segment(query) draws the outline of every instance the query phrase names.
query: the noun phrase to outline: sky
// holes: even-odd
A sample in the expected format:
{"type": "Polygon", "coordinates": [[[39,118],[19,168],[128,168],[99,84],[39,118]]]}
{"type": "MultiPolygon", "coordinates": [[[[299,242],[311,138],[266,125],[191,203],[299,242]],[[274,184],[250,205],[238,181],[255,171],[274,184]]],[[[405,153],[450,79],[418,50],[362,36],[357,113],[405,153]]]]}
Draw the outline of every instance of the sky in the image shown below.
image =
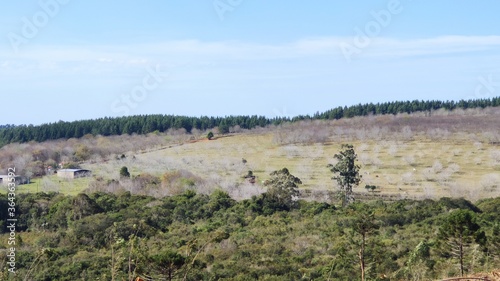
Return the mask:
{"type": "Polygon", "coordinates": [[[25,1],[5,0],[0,5],[0,124],[34,124],[144,114],[169,114],[195,116],[261,115],[270,117],[312,114],[340,106],[401,100],[454,100],[500,96],[500,0],[473,1],[459,0],[426,1],[420,0],[299,1],[295,0],[163,0],[138,1],[54,0],[25,1]]]}

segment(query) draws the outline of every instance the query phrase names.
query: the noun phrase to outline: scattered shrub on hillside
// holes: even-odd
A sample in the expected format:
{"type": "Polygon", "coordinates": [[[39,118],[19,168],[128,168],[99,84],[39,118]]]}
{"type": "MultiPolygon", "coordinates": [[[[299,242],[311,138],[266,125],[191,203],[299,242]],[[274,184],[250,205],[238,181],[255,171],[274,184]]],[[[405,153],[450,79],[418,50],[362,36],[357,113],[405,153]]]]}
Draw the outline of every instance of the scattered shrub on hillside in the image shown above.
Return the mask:
{"type": "Polygon", "coordinates": [[[88,146],[81,144],[77,146],[74,155],[75,161],[79,162],[88,160],[89,159],[91,155],[91,151],[88,146]]]}
{"type": "Polygon", "coordinates": [[[121,178],[130,178],[130,172],[129,172],[127,167],[125,166],[124,166],[120,169],[119,173],[121,178]]]}
{"type": "Polygon", "coordinates": [[[498,166],[500,165],[500,150],[496,150],[491,152],[490,156],[493,161],[493,165],[498,166]]]}
{"type": "Polygon", "coordinates": [[[195,188],[199,184],[203,183],[203,180],[190,172],[185,170],[177,170],[173,171],[165,172],[161,178],[161,184],[162,192],[166,195],[176,195],[181,194],[188,190],[195,188]]]}
{"type": "Polygon", "coordinates": [[[500,186],[500,176],[497,174],[488,174],[484,176],[483,177],[480,183],[483,189],[487,191],[496,191],[500,186]]]}

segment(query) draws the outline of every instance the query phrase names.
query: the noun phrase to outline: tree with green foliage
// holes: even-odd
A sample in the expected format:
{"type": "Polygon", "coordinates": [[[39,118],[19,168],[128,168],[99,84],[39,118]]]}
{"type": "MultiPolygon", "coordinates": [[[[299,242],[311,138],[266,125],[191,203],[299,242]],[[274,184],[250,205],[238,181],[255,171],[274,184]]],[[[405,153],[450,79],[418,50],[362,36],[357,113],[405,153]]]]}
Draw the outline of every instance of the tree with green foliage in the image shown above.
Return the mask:
{"type": "Polygon", "coordinates": [[[73,220],[80,220],[85,217],[89,216],[102,212],[102,209],[95,202],[95,201],[90,198],[87,194],[81,193],[79,194],[73,198],[72,203],[73,207],[71,208],[73,209],[72,216],[73,220]]]}
{"type": "Polygon", "coordinates": [[[85,145],[79,144],[81,145],[78,145],[74,154],[74,157],[76,161],[85,161],[89,159],[91,155],[91,151],[89,147],[85,145]]]}
{"type": "Polygon", "coordinates": [[[123,178],[130,178],[130,174],[127,167],[125,166],[123,166],[120,170],[120,177],[123,178]]]}
{"type": "Polygon", "coordinates": [[[431,245],[428,241],[424,240],[424,241],[420,242],[410,254],[407,263],[406,261],[406,266],[403,271],[406,280],[421,280],[425,278],[425,274],[429,271],[429,265],[432,265],[432,260],[430,259],[431,255],[430,248],[431,250],[431,245]]]}
{"type": "Polygon", "coordinates": [[[212,140],[214,138],[214,134],[211,130],[207,135],[207,139],[210,140],[212,140]]]}
{"type": "Polygon", "coordinates": [[[357,186],[360,182],[362,177],[359,172],[360,170],[360,166],[356,164],[357,154],[355,153],[353,145],[347,144],[343,144],[342,149],[339,154],[335,154],[334,157],[338,162],[334,165],[330,164],[327,166],[330,170],[330,171],[336,175],[332,179],[337,181],[340,189],[339,192],[339,196],[342,201],[343,208],[353,201],[353,187],[357,186]]]}
{"type": "Polygon", "coordinates": [[[172,251],[165,251],[158,254],[154,255],[150,258],[150,263],[155,273],[167,278],[168,281],[174,280],[174,278],[180,269],[184,266],[187,261],[184,257],[176,252],[172,251]]]}
{"type": "MultiPolygon", "coordinates": [[[[170,271],[174,280],[361,280],[361,264],[364,269],[364,280],[437,280],[442,276],[459,275],[459,268],[452,252],[448,239],[438,240],[439,227],[446,225],[442,222],[459,209],[473,211],[481,228],[488,236],[488,252],[474,238],[464,257],[466,271],[490,272],[500,270],[498,256],[494,259],[493,254],[498,253],[500,232],[498,223],[500,197],[481,200],[477,206],[463,199],[427,200],[400,200],[393,202],[379,200],[368,203],[356,202],[343,209],[337,210],[325,202],[301,201],[293,210],[265,213],[265,204],[271,207],[278,206],[263,194],[247,200],[235,201],[225,191],[217,190],[210,195],[197,194],[191,189],[182,194],[160,198],[121,192],[117,194],[104,192],[88,193],[75,196],[56,193],[18,193],[16,199],[17,238],[16,245],[16,276],[30,280],[132,280],[140,275],[143,279],[168,280],[170,271]]],[[[0,194],[0,234],[7,237],[10,232],[7,221],[10,200],[7,194],[0,194]]],[[[0,272],[0,280],[8,280],[7,269],[0,272]]],[[[0,255],[0,264],[7,266],[7,255],[0,255]]],[[[453,228],[467,223],[452,221],[453,228]]]]}
{"type": "Polygon", "coordinates": [[[466,271],[465,266],[467,249],[473,244],[485,245],[486,241],[486,237],[479,224],[476,223],[476,217],[475,213],[469,210],[457,210],[448,215],[444,221],[439,231],[439,237],[442,242],[446,254],[459,260],[459,263],[461,276],[463,277],[466,271]]]}
{"type": "Polygon", "coordinates": [[[377,186],[373,185],[366,185],[365,188],[368,192],[370,192],[374,193],[377,188],[377,186]]]}
{"type": "Polygon", "coordinates": [[[199,259],[200,254],[204,251],[209,244],[214,243],[220,243],[224,240],[228,239],[231,236],[227,230],[223,230],[219,229],[219,230],[212,232],[207,239],[203,244],[200,243],[201,241],[197,239],[191,241],[187,243],[187,256],[185,260],[186,261],[186,265],[183,280],[187,280],[188,274],[197,266],[199,259]]]}
{"type": "Polygon", "coordinates": [[[289,210],[297,205],[297,200],[299,196],[299,192],[298,187],[303,182],[298,178],[291,174],[287,168],[280,169],[282,170],[275,171],[270,174],[271,178],[264,183],[269,188],[267,194],[277,205],[279,207],[289,210]]]}
{"type": "Polygon", "coordinates": [[[377,232],[379,226],[375,218],[375,215],[373,209],[367,205],[363,204],[357,204],[352,206],[348,213],[352,216],[351,226],[355,234],[359,235],[361,239],[357,241],[352,242],[359,247],[358,258],[360,267],[361,275],[361,280],[365,281],[366,277],[367,246],[369,237],[377,232]]]}
{"type": "Polygon", "coordinates": [[[224,210],[229,208],[233,206],[235,203],[234,199],[232,199],[228,193],[222,190],[218,189],[217,189],[209,196],[210,200],[207,204],[207,209],[212,213],[220,210],[224,210]]]}
{"type": "Polygon", "coordinates": [[[489,259],[492,259],[492,263],[495,264],[500,264],[500,222],[495,222],[492,227],[492,231],[490,237],[489,235],[488,244],[488,255],[489,259]]]}
{"type": "Polygon", "coordinates": [[[230,131],[230,126],[227,120],[225,118],[224,121],[223,119],[219,125],[218,129],[219,133],[220,134],[224,135],[229,133],[230,131]]]}

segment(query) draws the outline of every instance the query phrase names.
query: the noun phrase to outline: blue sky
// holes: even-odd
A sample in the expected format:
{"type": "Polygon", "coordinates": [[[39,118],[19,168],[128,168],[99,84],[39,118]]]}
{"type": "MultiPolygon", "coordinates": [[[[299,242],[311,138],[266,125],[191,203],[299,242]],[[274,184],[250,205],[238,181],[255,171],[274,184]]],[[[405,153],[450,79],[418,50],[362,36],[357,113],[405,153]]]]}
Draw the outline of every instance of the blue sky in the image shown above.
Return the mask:
{"type": "Polygon", "coordinates": [[[11,1],[2,2],[0,12],[0,96],[2,107],[0,124],[37,124],[58,121],[141,114],[215,115],[219,116],[256,114],[267,116],[309,114],[342,105],[399,100],[428,99],[453,100],[499,96],[500,90],[500,30],[500,1],[488,0],[475,2],[462,0],[427,1],[419,0],[306,1],[290,0],[214,0],[88,1],[67,0],[11,1]]]}

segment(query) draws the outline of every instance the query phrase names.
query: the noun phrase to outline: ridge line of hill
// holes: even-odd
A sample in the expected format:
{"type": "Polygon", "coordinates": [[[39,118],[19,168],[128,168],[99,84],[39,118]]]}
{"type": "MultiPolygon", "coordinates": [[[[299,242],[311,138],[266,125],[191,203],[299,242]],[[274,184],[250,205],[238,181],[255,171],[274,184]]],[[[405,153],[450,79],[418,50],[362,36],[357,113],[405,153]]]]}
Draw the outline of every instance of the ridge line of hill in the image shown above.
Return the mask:
{"type": "Polygon", "coordinates": [[[317,112],[313,115],[300,115],[292,118],[286,117],[269,118],[264,116],[238,116],[210,117],[206,116],[194,117],[156,114],[152,115],[138,115],[122,117],[106,117],[102,118],[67,122],[62,121],[34,126],[35,125],[0,125],[0,147],[10,143],[22,143],[33,141],[42,142],[48,140],[76,138],[80,138],[88,134],[106,136],[128,134],[146,134],[156,132],[164,132],[170,129],[183,129],[189,133],[193,130],[209,130],[217,127],[221,134],[229,133],[231,127],[238,126],[243,129],[248,129],[304,120],[335,120],[360,116],[408,113],[425,112],[430,112],[441,109],[449,110],[494,107],[500,107],[500,96],[495,98],[452,101],[439,101],[435,100],[429,101],[418,100],[360,104],[351,106],[338,107],[321,113],[317,112]]]}

